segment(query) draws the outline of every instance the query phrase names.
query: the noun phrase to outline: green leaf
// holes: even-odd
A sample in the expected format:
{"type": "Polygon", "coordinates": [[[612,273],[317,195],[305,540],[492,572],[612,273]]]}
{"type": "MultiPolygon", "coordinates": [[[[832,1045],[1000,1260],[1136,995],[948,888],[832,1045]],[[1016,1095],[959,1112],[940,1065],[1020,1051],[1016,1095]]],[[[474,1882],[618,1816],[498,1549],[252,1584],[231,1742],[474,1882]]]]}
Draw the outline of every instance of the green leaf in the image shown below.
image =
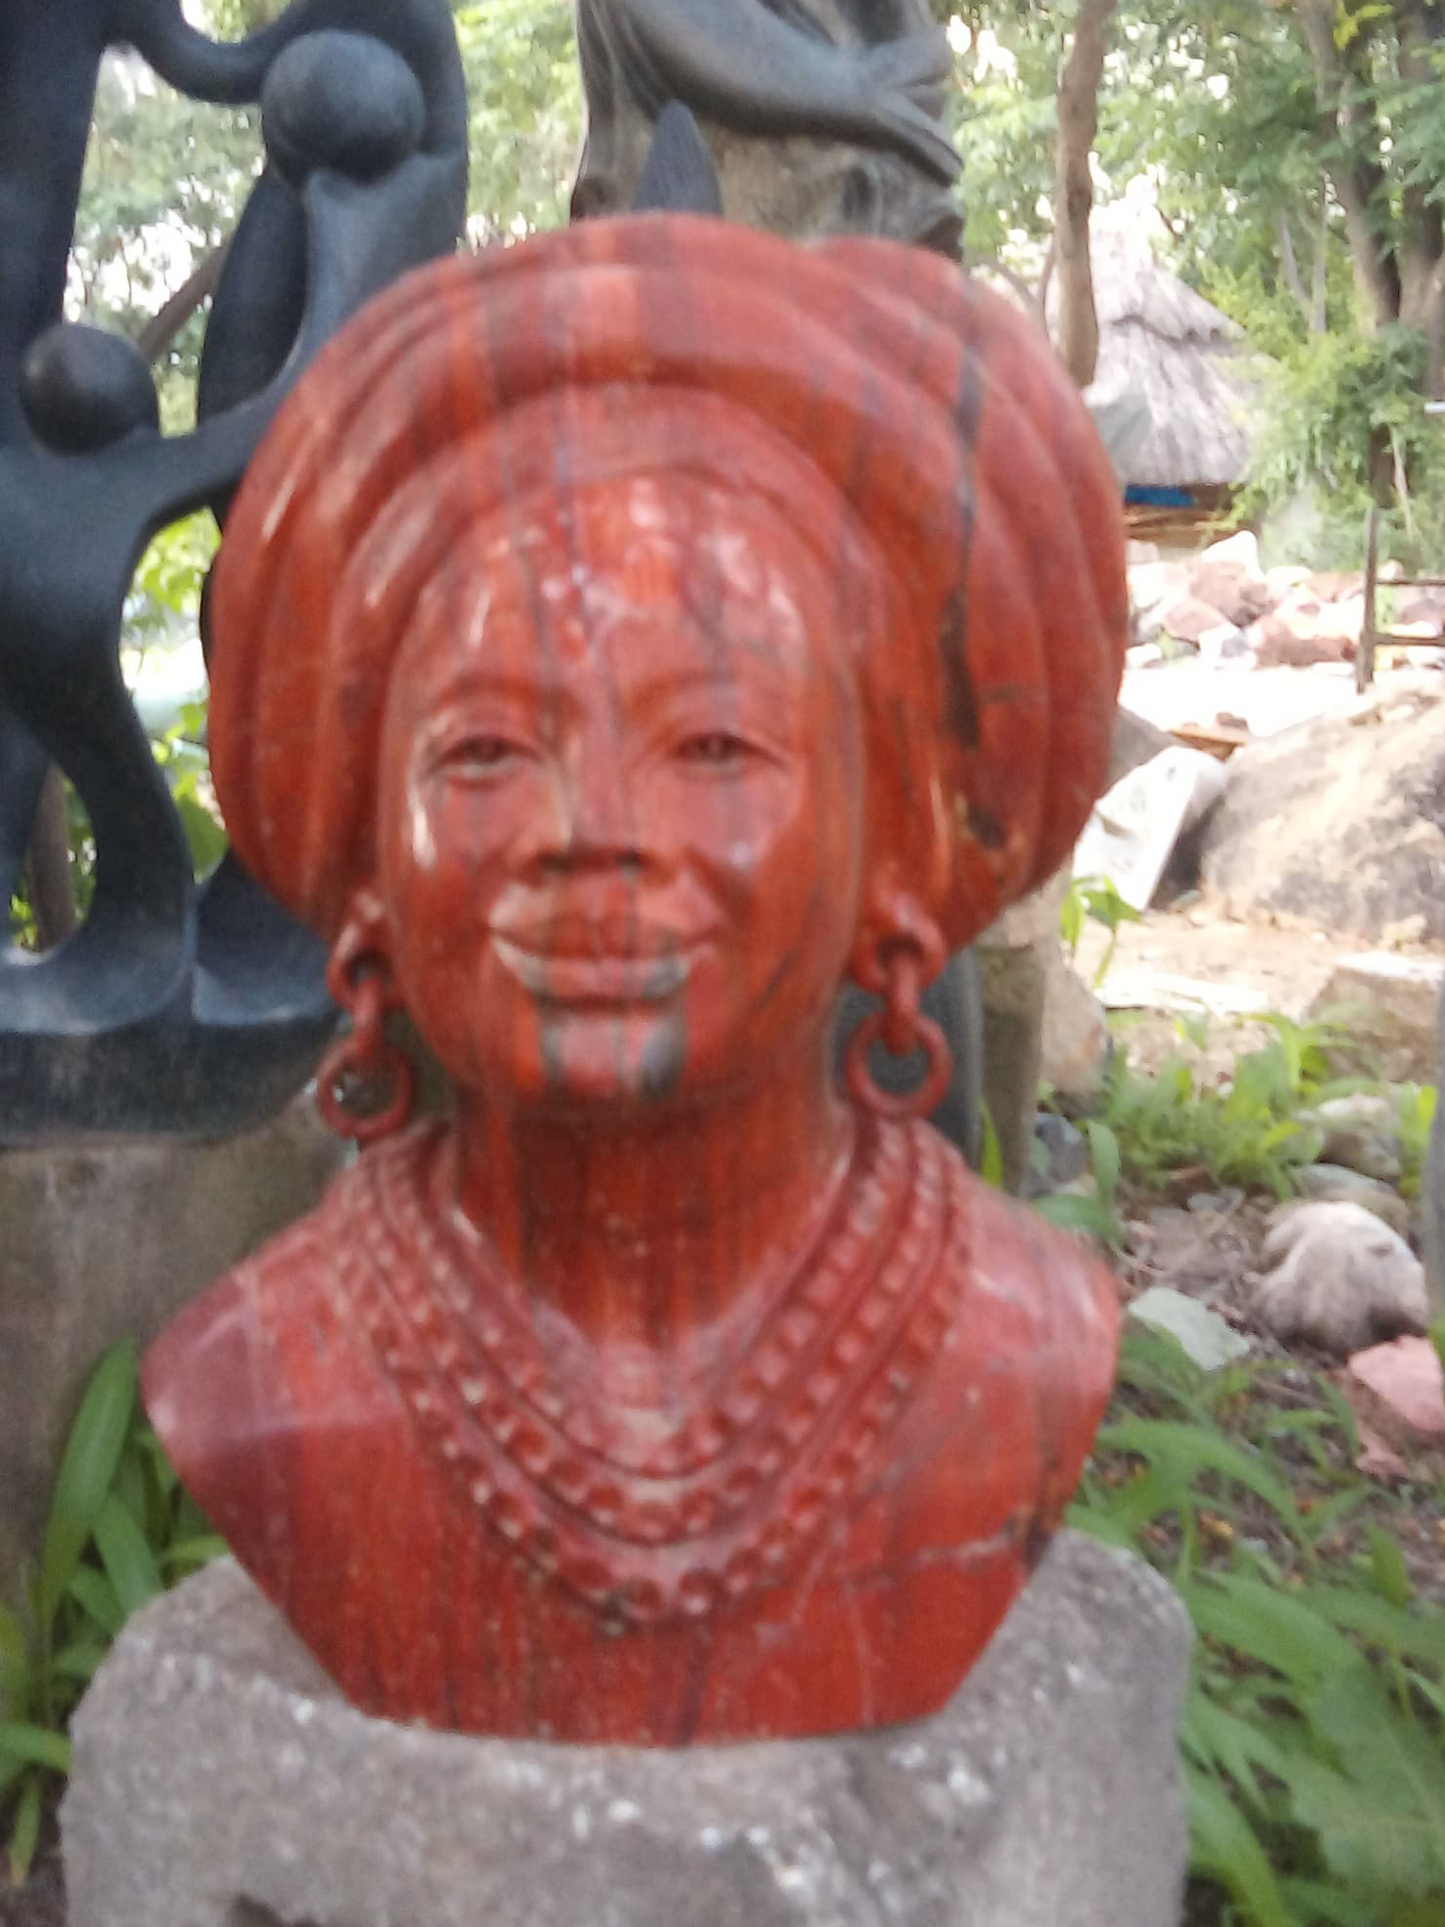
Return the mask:
{"type": "Polygon", "coordinates": [[[74,1576],[81,1554],[92,1535],[116,1471],[136,1397],[137,1359],[134,1341],[126,1337],[114,1345],[103,1356],[91,1377],[63,1456],[48,1521],[37,1599],[42,1630],[48,1634],[58,1603],[74,1576]]]}
{"type": "Polygon", "coordinates": [[[1371,1593],[1316,1583],[1309,1588],[1305,1596],[1310,1609],[1332,1625],[1344,1631],[1353,1633],[1396,1658],[1414,1658],[1432,1666],[1438,1671],[1445,1672],[1445,1615],[1437,1607],[1418,1614],[1406,1611],[1371,1593]]]}
{"type": "Polygon", "coordinates": [[[127,1616],[165,1589],[160,1570],[139,1526],[116,1494],[112,1495],[102,1508],[95,1525],[95,1537],[102,1561],[122,1610],[127,1616]]]}
{"type": "Polygon", "coordinates": [[[1366,1524],[1366,1534],[1376,1589],[1388,1603],[1400,1607],[1408,1606],[1415,1595],[1403,1555],[1397,1543],[1372,1521],[1366,1524]]]}
{"type": "Polygon", "coordinates": [[[1202,1471],[1210,1470],[1251,1490],[1289,1522],[1298,1514],[1291,1492],[1258,1456],[1208,1425],[1125,1417],[1103,1427],[1096,1439],[1096,1450],[1134,1453],[1177,1478],[1182,1488],[1193,1487],[1202,1471]]]}
{"type": "Polygon", "coordinates": [[[78,1640],[69,1643],[58,1651],[51,1660],[51,1672],[57,1677],[84,1685],[89,1683],[95,1672],[108,1654],[109,1644],[95,1640],[78,1640]]]}
{"type": "Polygon", "coordinates": [[[1330,1677],[1309,1699],[1309,1716],[1316,1731],[1334,1747],[1344,1770],[1338,1774],[1319,1761],[1301,1762],[1293,1784],[1298,1817],[1315,1830],[1332,1871],[1343,1880],[1418,1897],[1445,1883],[1445,1756],[1438,1742],[1392,1700],[1362,1665],[1330,1677]]]}
{"type": "Polygon", "coordinates": [[[31,1722],[0,1721],[0,1759],[17,1760],[30,1765],[41,1766],[63,1774],[69,1771],[71,1754],[69,1741],[63,1734],[31,1722]]]}
{"type": "Polygon", "coordinates": [[[1107,1243],[1120,1242],[1120,1231],[1113,1213],[1101,1198],[1066,1192],[1044,1194],[1032,1202],[1034,1210],[1049,1223],[1062,1230],[1086,1232],[1107,1243]]]}
{"type": "Polygon", "coordinates": [[[1246,1798],[1259,1798],[1258,1772],[1266,1773],[1283,1784],[1289,1784],[1293,1759],[1257,1719],[1246,1719],[1220,1705],[1197,1683],[1188,1701],[1181,1739],[1185,1750],[1202,1765],[1212,1762],[1223,1768],[1246,1798]]]}
{"type": "Polygon", "coordinates": [[[979,1173],[984,1182],[998,1189],[1003,1187],[1003,1167],[1001,1146],[996,1127],[986,1105],[982,1111],[981,1130],[982,1142],[979,1173]]]}
{"type": "Polygon", "coordinates": [[[164,1549],[160,1557],[167,1572],[178,1567],[194,1569],[226,1555],[228,1547],[218,1535],[208,1533],[178,1541],[164,1549]]]}
{"type": "Polygon", "coordinates": [[[1440,1922],[1445,1919],[1445,1887],[1422,1897],[1406,1897],[1395,1900],[1390,1909],[1385,1927],[1440,1927],[1440,1922]]]}
{"type": "Polygon", "coordinates": [[[39,1774],[33,1773],[26,1778],[17,1802],[9,1840],[8,1853],[12,1884],[18,1887],[27,1880],[38,1842],[42,1807],[42,1782],[39,1774]]]}
{"type": "Polygon", "coordinates": [[[1252,1927],[1299,1927],[1298,1919],[1287,1907],[1265,1850],[1248,1822],[1217,1781],[1197,1771],[1188,1774],[1192,1870],[1216,1879],[1249,1914],[1252,1927]]]}
{"type": "Polygon", "coordinates": [[[12,1713],[22,1709],[28,1699],[32,1683],[32,1668],[23,1629],[17,1617],[0,1604],[0,1693],[12,1713]]]}
{"type": "Polygon", "coordinates": [[[80,1566],[72,1576],[67,1592],[84,1610],[102,1633],[111,1638],[118,1634],[124,1624],[126,1615],[110,1581],[104,1574],[89,1566],[80,1566]]]}
{"type": "Polygon", "coordinates": [[[1310,1880],[1285,1878],[1281,1883],[1287,1903],[1312,1923],[1327,1923],[1329,1927],[1382,1927],[1378,1897],[1344,1893],[1336,1886],[1310,1880]]]}
{"type": "Polygon", "coordinates": [[[1280,1674],[1298,1686],[1314,1687],[1335,1674],[1364,1672],[1364,1662],[1354,1646],[1301,1601],[1250,1578],[1227,1574],[1211,1574],[1179,1582],[1197,1630],[1280,1674]]]}
{"type": "Polygon", "coordinates": [[[1121,1173],[1121,1157],[1118,1139],[1114,1131],[1102,1120],[1090,1119],[1085,1122],[1084,1127],[1091,1154],[1093,1172],[1102,1198],[1111,1208],[1118,1189],[1121,1173]]]}

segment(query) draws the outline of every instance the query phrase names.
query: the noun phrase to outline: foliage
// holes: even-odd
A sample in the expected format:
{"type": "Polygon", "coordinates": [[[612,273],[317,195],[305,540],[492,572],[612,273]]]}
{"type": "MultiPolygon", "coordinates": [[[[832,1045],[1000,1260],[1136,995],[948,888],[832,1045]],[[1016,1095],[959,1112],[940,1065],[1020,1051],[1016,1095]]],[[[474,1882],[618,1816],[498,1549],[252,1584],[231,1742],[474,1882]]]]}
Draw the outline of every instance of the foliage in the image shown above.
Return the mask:
{"type": "Polygon", "coordinates": [[[1092,986],[1096,991],[1105,979],[1116,952],[1119,929],[1125,922],[1140,922],[1140,913],[1121,896],[1110,878],[1103,876],[1072,877],[1061,910],[1061,934],[1072,964],[1076,959],[1086,920],[1098,921],[1111,935],[1093,977],[1092,986]]]}
{"type": "Polygon", "coordinates": [[[1396,1086],[1393,1092],[1397,1115],[1397,1125],[1403,1170],[1398,1188],[1403,1196],[1411,1200],[1419,1197],[1429,1151],[1431,1133],[1437,1106],[1437,1090],[1435,1086],[1412,1084],[1396,1086]]]}
{"type": "MultiPolygon", "coordinates": [[[[1360,1090],[1361,1080],[1334,1077],[1334,1052],[1345,1039],[1338,1025],[1324,1021],[1303,1025],[1275,1012],[1254,1018],[1275,1032],[1269,1043],[1240,1057],[1225,1088],[1205,1088],[1182,1052],[1171,1055],[1152,1078],[1139,1078],[1130,1069],[1126,1050],[1117,1047],[1107,1072],[1102,1117],[1116,1136],[1124,1179],[1137,1190],[1157,1191],[1168,1178],[1187,1172],[1215,1182],[1268,1191],[1282,1199],[1294,1194],[1298,1170],[1319,1158],[1322,1133],[1299,1114],[1332,1097],[1360,1090]]],[[[1181,1037],[1202,1043],[1200,1027],[1181,1019],[1181,1037]]]]}
{"type": "Polygon", "coordinates": [[[129,1614],[224,1549],[185,1492],[138,1409],[137,1358],[132,1340],[112,1345],[94,1369],[64,1452],[50,1507],[40,1568],[28,1588],[28,1611],[21,1616],[0,1605],[0,1806],[5,1815],[11,1876],[22,1882],[35,1849],[47,1782],[69,1769],[68,1716],[129,1614]]]}
{"type": "Polygon", "coordinates": [[[1426,510],[1406,520],[1398,505],[1385,528],[1386,551],[1415,564],[1439,564],[1439,520],[1428,505],[1436,494],[1445,504],[1445,442],[1422,410],[1423,344],[1417,331],[1396,326],[1369,335],[1341,332],[1312,335],[1286,349],[1265,385],[1268,401],[1248,487],[1237,506],[1240,520],[1248,520],[1271,504],[1305,495],[1318,504],[1327,534],[1351,552],[1359,548],[1365,512],[1372,498],[1372,466],[1381,437],[1388,441],[1414,492],[1425,496],[1426,510]],[[1416,529],[1424,536],[1425,547],[1417,546],[1416,529]]]}
{"type": "Polygon", "coordinates": [[[1168,1335],[1131,1326],[1124,1339],[1118,1392],[1070,1519],[1078,1529],[1141,1554],[1167,1574],[1190,1612],[1197,1636],[1182,1738],[1189,1790],[1194,1873],[1228,1894],[1240,1927],[1405,1927],[1437,1918],[1445,1900],[1445,1612],[1421,1602],[1399,1546],[1379,1525],[1358,1522],[1367,1486],[1354,1468],[1359,1442],[1350,1410],[1325,1377],[1249,1361],[1204,1375],[1168,1335]]]}
{"type": "Polygon", "coordinates": [[[470,124],[470,204],[474,233],[483,241],[565,223],[570,182],[580,150],[582,105],[572,8],[555,0],[469,0],[454,9],[468,92],[470,124]]]}
{"type": "Polygon", "coordinates": [[[219,544],[219,531],[210,511],[202,510],[162,529],[150,542],[136,572],[126,610],[125,638],[143,642],[156,635],[173,634],[179,625],[193,628],[198,618],[204,580],[219,544]]]}

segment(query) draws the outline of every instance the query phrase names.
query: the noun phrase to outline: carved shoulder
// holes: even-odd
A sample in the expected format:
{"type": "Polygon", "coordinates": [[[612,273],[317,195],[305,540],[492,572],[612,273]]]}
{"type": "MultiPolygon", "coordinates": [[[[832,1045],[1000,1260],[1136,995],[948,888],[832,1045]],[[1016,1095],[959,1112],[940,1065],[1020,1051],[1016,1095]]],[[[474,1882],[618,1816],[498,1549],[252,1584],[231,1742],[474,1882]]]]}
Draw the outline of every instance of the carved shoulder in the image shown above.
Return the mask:
{"type": "Polygon", "coordinates": [[[327,1284],[333,1258],[325,1204],[229,1273],[184,1309],[148,1349],[142,1366],[142,1395],[150,1419],[185,1484],[217,1530],[270,1593],[282,1593],[308,1444],[313,1455],[323,1434],[375,1418],[391,1403],[363,1348],[350,1341],[332,1307],[327,1284]]]}

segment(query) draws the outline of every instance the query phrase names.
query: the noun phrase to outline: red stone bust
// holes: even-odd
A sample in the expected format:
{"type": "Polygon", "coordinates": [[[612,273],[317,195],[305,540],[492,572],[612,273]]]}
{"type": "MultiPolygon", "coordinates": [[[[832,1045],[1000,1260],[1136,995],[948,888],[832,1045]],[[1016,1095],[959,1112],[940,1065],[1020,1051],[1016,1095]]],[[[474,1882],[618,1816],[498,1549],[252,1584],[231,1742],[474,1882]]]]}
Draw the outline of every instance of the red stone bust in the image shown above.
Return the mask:
{"type": "Polygon", "coordinates": [[[825,1732],[922,1716],[948,1699],[1025,1582],[1078,1478],[1113,1375],[1113,1287],[1080,1248],[973,1179],[944,1141],[873,1087],[860,1046],[843,1097],[830,1077],[829,1013],[847,976],[881,992],[887,1046],[943,1051],[916,1001],[945,956],[1059,864],[1103,781],[1127,609],[1116,488],[1082,406],[1030,325],[939,261],[880,242],[813,249],[687,217],[646,217],[591,226],[421,271],[364,311],[304,377],[239,493],[214,589],[213,773],[236,849],[264,883],[330,940],[354,1058],[378,1053],[382,1011],[404,1005],[456,1088],[448,1119],[377,1135],[316,1211],[194,1302],[146,1358],[147,1405],[184,1479],[253,1576],[361,1708],[485,1734],[656,1744],[825,1732]]]}

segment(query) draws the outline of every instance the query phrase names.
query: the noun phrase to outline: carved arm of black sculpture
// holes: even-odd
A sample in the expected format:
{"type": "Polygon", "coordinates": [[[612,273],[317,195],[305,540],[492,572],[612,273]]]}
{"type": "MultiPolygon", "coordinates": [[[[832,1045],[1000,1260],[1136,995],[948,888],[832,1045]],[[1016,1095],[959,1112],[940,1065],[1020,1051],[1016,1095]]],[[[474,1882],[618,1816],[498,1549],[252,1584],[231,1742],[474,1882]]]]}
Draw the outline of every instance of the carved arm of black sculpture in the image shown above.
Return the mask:
{"type": "Polygon", "coordinates": [[[186,25],[177,0],[9,0],[0,17],[0,883],[12,887],[47,759],[66,769],[90,811],[98,852],[95,900],[84,931],[40,959],[0,950],[0,1138],[135,1128],[218,1131],[266,1114],[304,1079],[334,1018],[311,941],[228,863],[199,891],[169,797],[121,681],[117,652],[123,604],[137,560],[154,532],[199,505],[223,508],[280,399],[317,347],[363,300],[408,267],[452,248],[465,220],[466,113],[459,63],[446,0],[300,0],[268,30],[232,47],[212,43],[186,25]],[[197,431],[174,439],[159,435],[153,381],[137,352],[119,338],[57,322],[98,62],[113,40],[131,41],[166,79],[212,100],[260,99],[268,164],[239,224],[217,292],[202,363],[197,431]]]}

